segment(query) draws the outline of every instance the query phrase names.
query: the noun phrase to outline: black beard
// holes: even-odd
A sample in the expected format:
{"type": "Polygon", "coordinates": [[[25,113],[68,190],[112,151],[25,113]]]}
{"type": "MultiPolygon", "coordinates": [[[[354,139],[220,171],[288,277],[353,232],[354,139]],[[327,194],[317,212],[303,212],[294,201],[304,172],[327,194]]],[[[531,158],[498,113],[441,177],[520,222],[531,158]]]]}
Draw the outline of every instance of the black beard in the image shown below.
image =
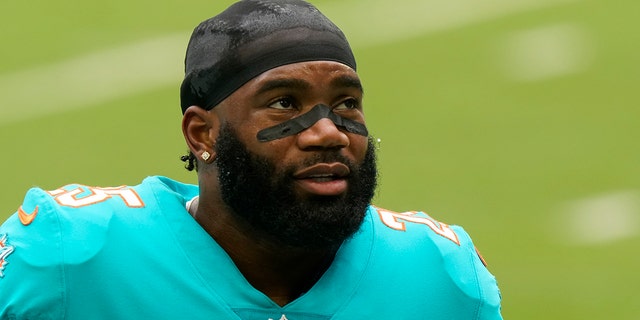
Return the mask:
{"type": "Polygon", "coordinates": [[[247,222],[253,229],[268,236],[282,245],[296,248],[319,249],[338,246],[358,231],[363,221],[377,184],[377,173],[375,151],[370,138],[364,161],[358,165],[351,162],[337,151],[318,151],[314,157],[304,160],[297,164],[290,164],[280,169],[267,159],[249,152],[244,144],[239,141],[233,129],[227,125],[223,125],[215,146],[217,157],[215,161],[219,170],[218,176],[223,200],[232,211],[247,222]],[[346,164],[350,169],[350,174],[347,178],[348,185],[347,192],[339,196],[313,196],[301,197],[295,193],[293,175],[296,170],[321,162],[327,163],[338,162],[346,164]]]}

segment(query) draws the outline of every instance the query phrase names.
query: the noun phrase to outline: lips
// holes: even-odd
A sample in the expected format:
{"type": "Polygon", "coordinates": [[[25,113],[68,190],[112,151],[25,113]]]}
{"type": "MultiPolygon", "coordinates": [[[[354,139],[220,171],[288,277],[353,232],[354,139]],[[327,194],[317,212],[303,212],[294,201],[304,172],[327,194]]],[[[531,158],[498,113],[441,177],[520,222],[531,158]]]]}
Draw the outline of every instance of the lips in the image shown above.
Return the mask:
{"type": "Polygon", "coordinates": [[[305,192],[316,195],[329,196],[334,196],[342,194],[346,191],[347,187],[346,177],[350,174],[350,170],[348,166],[342,163],[336,162],[332,163],[321,163],[305,168],[294,173],[294,177],[298,186],[305,192]]]}

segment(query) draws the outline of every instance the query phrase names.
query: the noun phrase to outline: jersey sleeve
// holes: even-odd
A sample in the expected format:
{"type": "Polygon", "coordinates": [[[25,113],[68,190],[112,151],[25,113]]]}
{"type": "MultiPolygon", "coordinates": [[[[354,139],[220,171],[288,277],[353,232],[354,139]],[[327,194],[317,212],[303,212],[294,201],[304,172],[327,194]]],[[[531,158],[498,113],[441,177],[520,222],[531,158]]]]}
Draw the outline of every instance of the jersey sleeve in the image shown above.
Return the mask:
{"type": "Polygon", "coordinates": [[[29,190],[23,203],[13,215],[0,226],[0,319],[62,319],[65,302],[64,276],[60,226],[57,213],[57,207],[49,194],[41,189],[34,188],[29,190]]]}
{"type": "Polygon", "coordinates": [[[454,274],[452,279],[461,279],[460,287],[471,296],[477,296],[480,301],[476,319],[483,320],[499,320],[503,319],[501,315],[501,296],[496,279],[487,268],[483,259],[480,255],[467,232],[461,226],[450,226],[459,238],[461,250],[464,250],[464,254],[458,256],[458,259],[451,260],[452,264],[457,264],[448,267],[449,272],[454,274]],[[468,267],[461,268],[462,265],[467,265],[468,267]],[[476,281],[468,281],[472,279],[476,281]]]}
{"type": "Polygon", "coordinates": [[[495,320],[502,319],[500,307],[501,299],[496,280],[483,263],[470,236],[462,227],[439,222],[423,211],[396,212],[374,207],[381,223],[377,231],[385,246],[377,245],[382,248],[386,259],[380,259],[388,283],[401,284],[389,292],[394,293],[401,292],[409,297],[418,297],[413,301],[407,298],[403,309],[421,313],[422,318],[439,319],[456,319],[495,320]],[[386,271],[397,269],[400,264],[403,268],[401,273],[386,271]]]}

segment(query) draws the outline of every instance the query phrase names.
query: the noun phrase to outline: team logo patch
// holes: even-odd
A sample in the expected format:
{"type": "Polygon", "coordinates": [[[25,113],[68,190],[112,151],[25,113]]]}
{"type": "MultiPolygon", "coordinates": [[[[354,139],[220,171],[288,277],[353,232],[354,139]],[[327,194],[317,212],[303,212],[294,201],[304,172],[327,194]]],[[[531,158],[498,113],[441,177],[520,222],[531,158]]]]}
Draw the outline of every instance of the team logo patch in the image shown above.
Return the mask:
{"type": "Polygon", "coordinates": [[[34,210],[32,212],[28,213],[24,210],[22,206],[19,207],[18,212],[18,217],[22,224],[26,226],[32,223],[38,213],[39,209],[40,208],[36,205],[34,210]]]}
{"type": "Polygon", "coordinates": [[[5,266],[8,262],[7,261],[7,257],[14,251],[14,247],[9,245],[7,241],[7,235],[5,234],[0,234],[0,278],[4,277],[4,273],[5,266]]]}

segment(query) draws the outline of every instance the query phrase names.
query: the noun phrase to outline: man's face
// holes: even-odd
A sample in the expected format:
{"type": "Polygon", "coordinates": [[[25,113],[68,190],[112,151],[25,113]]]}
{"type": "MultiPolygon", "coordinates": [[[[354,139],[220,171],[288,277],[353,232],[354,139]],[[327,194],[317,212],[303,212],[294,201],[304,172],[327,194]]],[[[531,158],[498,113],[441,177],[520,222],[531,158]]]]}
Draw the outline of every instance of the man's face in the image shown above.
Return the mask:
{"type": "Polygon", "coordinates": [[[298,134],[266,142],[259,142],[256,137],[258,131],[302,115],[318,104],[325,104],[341,117],[364,123],[362,108],[362,89],[356,73],[350,68],[336,62],[304,62],[285,66],[269,70],[246,84],[213,110],[222,118],[221,129],[215,145],[217,156],[218,177],[223,201],[238,215],[244,219],[257,231],[272,237],[283,244],[296,247],[314,248],[338,245],[358,230],[376,185],[376,172],[374,151],[367,137],[341,130],[325,117],[298,134]]]}

